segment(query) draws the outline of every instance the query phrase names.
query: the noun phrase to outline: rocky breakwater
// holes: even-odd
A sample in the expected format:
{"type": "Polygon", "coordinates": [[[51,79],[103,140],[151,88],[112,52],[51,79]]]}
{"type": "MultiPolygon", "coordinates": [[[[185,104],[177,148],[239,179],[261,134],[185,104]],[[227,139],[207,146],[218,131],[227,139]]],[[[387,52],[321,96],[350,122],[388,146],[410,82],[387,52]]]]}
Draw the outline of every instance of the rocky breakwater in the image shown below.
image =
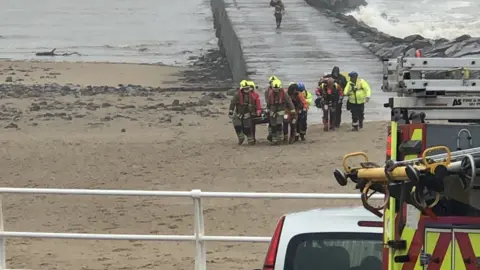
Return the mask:
{"type": "Polygon", "coordinates": [[[375,55],[381,59],[388,58],[394,58],[400,56],[414,56],[417,49],[422,49],[425,57],[463,57],[480,55],[480,38],[463,35],[453,40],[443,39],[429,39],[417,34],[411,35],[403,38],[395,37],[379,31],[375,28],[369,26],[350,15],[345,15],[347,12],[360,7],[366,5],[365,1],[361,0],[304,0],[308,3],[319,10],[326,15],[333,18],[335,23],[343,28],[355,39],[375,55]]]}
{"type": "Polygon", "coordinates": [[[42,126],[64,126],[70,124],[80,128],[94,128],[116,124],[123,125],[120,130],[124,132],[130,128],[139,126],[146,127],[190,126],[201,125],[201,118],[217,118],[225,114],[227,108],[226,95],[218,92],[201,92],[183,88],[162,88],[144,87],[136,85],[121,85],[117,87],[101,86],[88,86],[48,84],[42,85],[0,84],[0,120],[5,128],[19,128],[42,126]]]}

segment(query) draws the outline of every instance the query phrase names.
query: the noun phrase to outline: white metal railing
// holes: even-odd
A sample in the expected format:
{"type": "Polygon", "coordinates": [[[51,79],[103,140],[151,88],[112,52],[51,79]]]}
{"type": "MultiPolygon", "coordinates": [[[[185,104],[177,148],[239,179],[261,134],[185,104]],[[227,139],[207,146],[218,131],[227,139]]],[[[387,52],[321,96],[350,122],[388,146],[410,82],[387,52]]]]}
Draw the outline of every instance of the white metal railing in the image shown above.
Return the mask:
{"type": "MultiPolygon", "coordinates": [[[[209,241],[230,242],[257,242],[266,243],[270,242],[271,237],[245,236],[206,236],[204,233],[204,222],[202,202],[201,198],[239,198],[262,199],[360,199],[360,194],[313,193],[274,193],[252,192],[203,192],[199,189],[195,189],[190,191],[158,191],[136,190],[115,190],[93,189],[64,189],[42,188],[0,188],[0,194],[10,193],[11,194],[44,194],[67,195],[87,195],[110,196],[138,196],[175,197],[184,197],[193,199],[194,213],[194,235],[161,235],[127,234],[105,234],[71,233],[30,232],[4,231],[2,207],[0,201],[0,269],[6,269],[5,243],[5,239],[14,237],[33,238],[81,239],[102,240],[132,240],[155,241],[188,241],[195,242],[196,247],[195,266],[195,270],[206,270],[206,249],[205,242],[209,241]]],[[[372,198],[377,199],[383,199],[383,195],[373,195],[372,198]]]]}

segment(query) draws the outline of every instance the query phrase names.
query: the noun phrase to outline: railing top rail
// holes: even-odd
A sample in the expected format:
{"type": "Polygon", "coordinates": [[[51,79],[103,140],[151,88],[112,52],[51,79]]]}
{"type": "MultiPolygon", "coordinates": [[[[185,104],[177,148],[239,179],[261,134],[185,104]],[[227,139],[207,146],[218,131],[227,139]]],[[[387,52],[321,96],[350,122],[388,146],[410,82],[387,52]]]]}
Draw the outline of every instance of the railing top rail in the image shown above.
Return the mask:
{"type": "Polygon", "coordinates": [[[204,241],[227,242],[260,242],[267,243],[271,241],[271,237],[252,236],[210,236],[202,235],[197,237],[194,235],[163,235],[141,234],[104,234],[82,233],[64,233],[42,232],[27,232],[5,231],[1,231],[0,236],[10,238],[14,237],[31,238],[69,239],[98,240],[118,240],[141,241],[194,241],[199,240],[204,241]]]}
{"type": "MultiPolygon", "coordinates": [[[[14,188],[0,187],[0,194],[39,194],[62,195],[93,195],[116,196],[148,196],[169,197],[212,198],[228,198],[277,199],[360,199],[361,194],[335,193],[283,193],[261,192],[206,192],[196,189],[189,191],[166,191],[144,190],[131,190],[109,189],[69,189],[47,188],[14,188]]],[[[371,199],[383,199],[384,195],[378,194],[374,194],[371,199]]]]}

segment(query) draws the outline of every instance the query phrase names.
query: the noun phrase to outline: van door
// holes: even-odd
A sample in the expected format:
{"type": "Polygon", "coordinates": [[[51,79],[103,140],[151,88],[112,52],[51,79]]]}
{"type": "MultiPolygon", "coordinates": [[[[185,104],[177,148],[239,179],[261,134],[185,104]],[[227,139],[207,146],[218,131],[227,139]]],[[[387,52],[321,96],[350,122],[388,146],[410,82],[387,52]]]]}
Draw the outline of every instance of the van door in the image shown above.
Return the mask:
{"type": "Polygon", "coordinates": [[[454,265],[453,269],[458,270],[476,270],[480,269],[480,230],[457,229],[453,229],[454,239],[453,237],[454,244],[453,257],[454,265]]]}
{"type": "Polygon", "coordinates": [[[420,258],[422,266],[424,270],[431,270],[435,269],[440,270],[450,270],[456,268],[452,268],[452,244],[451,246],[452,238],[452,229],[435,229],[427,228],[425,230],[425,234],[423,251],[420,258]]]}

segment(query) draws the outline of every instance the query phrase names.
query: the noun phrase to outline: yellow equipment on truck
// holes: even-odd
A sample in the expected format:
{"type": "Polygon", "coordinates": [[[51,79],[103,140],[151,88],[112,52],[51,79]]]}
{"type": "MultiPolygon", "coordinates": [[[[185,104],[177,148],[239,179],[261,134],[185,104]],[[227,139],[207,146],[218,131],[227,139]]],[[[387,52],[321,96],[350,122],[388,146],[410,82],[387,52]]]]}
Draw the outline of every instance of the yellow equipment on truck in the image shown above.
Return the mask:
{"type": "Polygon", "coordinates": [[[335,170],[334,175],[338,183],[343,186],[352,181],[361,192],[363,206],[384,219],[384,243],[383,270],[412,270],[429,269],[480,270],[480,124],[480,80],[470,79],[470,72],[480,71],[480,59],[464,58],[414,58],[400,57],[383,61],[384,66],[382,90],[396,95],[384,106],[391,109],[391,123],[387,130],[387,160],[385,164],[379,165],[371,162],[365,153],[357,152],[345,156],[342,169],[335,170]],[[385,199],[381,205],[374,206],[369,202],[370,194],[377,192],[385,194],[385,199]],[[350,163],[351,158],[359,156],[365,160],[353,168],[350,163]],[[426,120],[447,120],[448,123],[427,123],[426,120]]]}

